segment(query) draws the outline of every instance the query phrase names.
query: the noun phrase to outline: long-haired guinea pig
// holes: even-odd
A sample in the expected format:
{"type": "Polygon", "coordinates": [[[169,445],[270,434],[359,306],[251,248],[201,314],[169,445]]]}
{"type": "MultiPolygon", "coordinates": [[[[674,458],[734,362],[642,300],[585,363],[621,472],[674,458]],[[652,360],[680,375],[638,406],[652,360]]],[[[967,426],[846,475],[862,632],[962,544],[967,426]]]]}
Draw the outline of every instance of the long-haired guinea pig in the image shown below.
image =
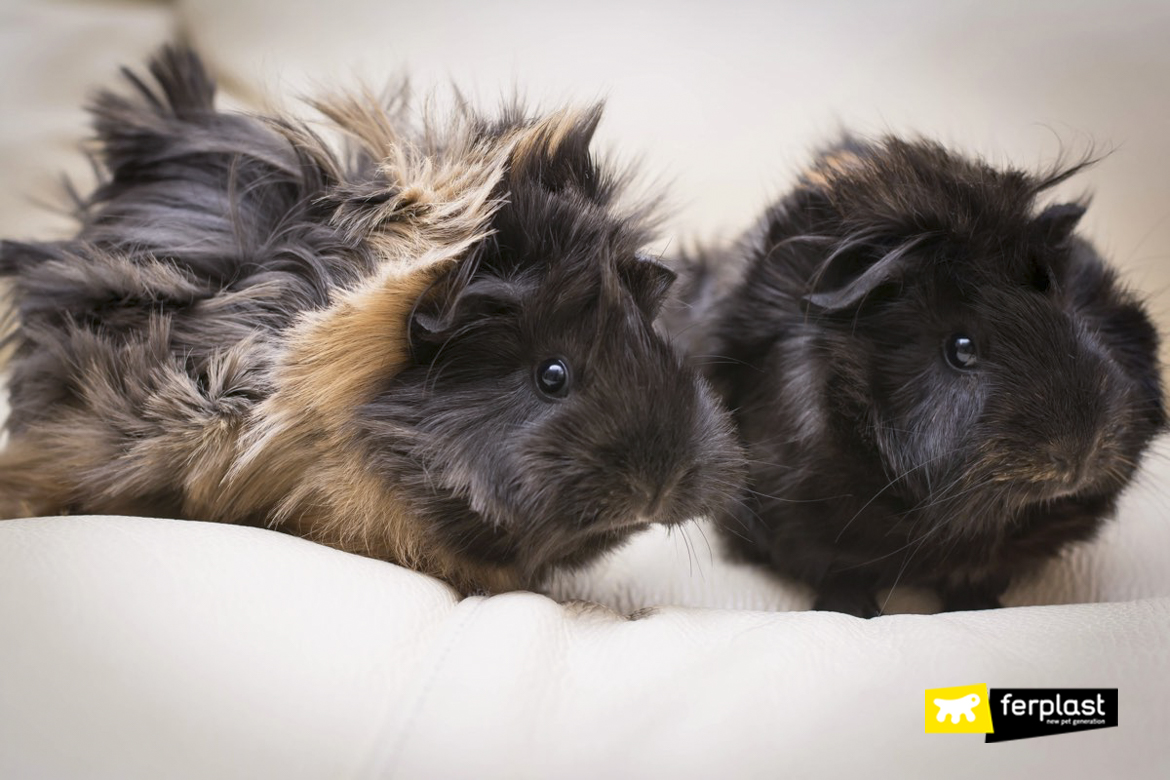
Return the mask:
{"type": "Polygon", "coordinates": [[[1041,195],[1082,168],[1083,164],[1036,175],[961,157],[932,142],[889,138],[874,143],[850,139],[820,155],[792,192],[768,209],[760,225],[733,247],[683,259],[685,303],[666,317],[712,376],[734,413],[749,460],[749,488],[742,506],[724,526],[731,547],[815,588],[817,607],[868,616],[879,613],[875,591],[906,583],[935,589],[948,609],[995,607],[1010,581],[1072,543],[1092,537],[1132,478],[1147,445],[1165,424],[1155,328],[1137,297],[1123,288],[1097,251],[1073,231],[1085,208],[1076,202],[1041,206],[1041,195]]]}
{"type": "Polygon", "coordinates": [[[340,152],[310,125],[285,118],[230,114],[213,109],[214,86],[193,53],[168,48],[149,65],[155,84],[130,74],[131,96],[102,92],[93,103],[103,181],[79,206],[80,230],[72,241],[3,244],[0,268],[13,284],[15,358],[11,361],[10,441],[0,457],[0,495],[6,515],[61,513],[147,514],[267,526],[440,576],[465,591],[535,587],[552,568],[582,564],[650,523],[672,523],[719,512],[734,496],[742,465],[731,422],[708,385],[673,353],[651,324],[674,273],[637,253],[648,238],[648,209],[621,205],[626,179],[601,166],[588,151],[600,108],[531,117],[514,108],[488,119],[463,106],[449,121],[411,124],[404,109],[360,97],[343,97],[319,105],[334,127],[353,140],[340,152]]]}

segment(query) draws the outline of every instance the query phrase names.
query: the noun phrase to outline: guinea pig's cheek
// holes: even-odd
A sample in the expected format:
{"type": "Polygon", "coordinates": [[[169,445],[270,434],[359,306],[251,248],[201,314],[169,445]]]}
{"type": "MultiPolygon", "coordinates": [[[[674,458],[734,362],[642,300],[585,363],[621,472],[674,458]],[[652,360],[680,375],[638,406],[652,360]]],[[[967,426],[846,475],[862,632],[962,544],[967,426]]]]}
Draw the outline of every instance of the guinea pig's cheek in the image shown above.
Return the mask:
{"type": "Polygon", "coordinates": [[[454,494],[462,497],[473,511],[495,525],[509,526],[513,523],[515,513],[509,493],[510,483],[507,474],[507,462],[505,458],[476,457],[469,455],[447,465],[444,486],[454,494]]]}
{"type": "Polygon", "coordinates": [[[924,380],[919,386],[922,392],[912,406],[877,426],[879,442],[893,471],[908,474],[911,478],[929,480],[934,476],[946,473],[973,441],[983,406],[983,389],[967,377],[944,377],[942,382],[924,380]]]}
{"type": "Polygon", "coordinates": [[[816,440],[822,433],[825,423],[824,404],[825,382],[814,352],[818,345],[810,338],[793,339],[784,345],[784,352],[774,351],[770,358],[770,369],[773,380],[766,397],[764,414],[781,415],[793,425],[799,438],[808,441],[816,440]]]}

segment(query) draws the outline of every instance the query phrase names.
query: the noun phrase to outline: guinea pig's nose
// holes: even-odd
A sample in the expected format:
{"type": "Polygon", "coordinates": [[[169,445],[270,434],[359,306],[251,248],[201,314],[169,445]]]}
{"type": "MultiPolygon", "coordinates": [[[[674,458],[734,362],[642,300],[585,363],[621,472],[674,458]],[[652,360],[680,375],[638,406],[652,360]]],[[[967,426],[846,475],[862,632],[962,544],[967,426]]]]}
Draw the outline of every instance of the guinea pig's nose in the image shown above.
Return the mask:
{"type": "Polygon", "coordinates": [[[1062,439],[1049,443],[1047,450],[1048,464],[1052,470],[1055,480],[1069,484],[1079,483],[1085,475],[1086,465],[1092,458],[1097,445],[1074,441],[1067,439],[1062,439]]]}
{"type": "Polygon", "coordinates": [[[637,491],[638,495],[642,502],[641,513],[644,517],[655,519],[670,502],[672,493],[678,484],[680,477],[676,474],[666,478],[658,478],[644,481],[637,491]]]}
{"type": "Polygon", "coordinates": [[[1078,471],[1076,459],[1061,449],[1052,449],[1049,453],[1049,459],[1059,478],[1067,480],[1070,477],[1075,477],[1077,471],[1078,471]]]}

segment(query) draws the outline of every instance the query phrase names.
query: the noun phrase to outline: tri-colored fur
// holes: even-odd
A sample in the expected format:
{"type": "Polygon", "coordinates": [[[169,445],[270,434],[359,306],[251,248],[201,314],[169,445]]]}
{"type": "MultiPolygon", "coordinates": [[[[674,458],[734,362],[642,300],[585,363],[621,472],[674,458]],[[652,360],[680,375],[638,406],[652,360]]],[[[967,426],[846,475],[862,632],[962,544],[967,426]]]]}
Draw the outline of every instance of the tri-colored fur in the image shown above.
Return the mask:
{"type": "MultiPolygon", "coordinates": [[[[481,486],[496,475],[507,490],[523,473],[474,474],[458,464],[477,433],[474,429],[433,432],[425,408],[446,392],[443,350],[463,337],[438,327],[481,298],[478,288],[516,286],[508,295],[547,296],[541,281],[560,273],[588,312],[616,307],[629,327],[653,337],[650,322],[670,273],[633,253],[647,239],[647,210],[618,205],[621,180],[596,167],[587,150],[600,109],[567,110],[532,119],[516,108],[488,121],[465,107],[445,123],[411,123],[402,94],[385,103],[364,95],[344,96],[317,106],[351,142],[343,154],[305,123],[217,112],[213,85],[193,53],[167,49],[150,65],[157,87],[126,73],[136,89],[132,98],[105,91],[93,103],[103,183],[77,206],[82,227],[74,241],[2,244],[0,272],[13,279],[10,445],[0,456],[0,513],[15,516],[73,512],[149,514],[272,526],[347,550],[401,563],[446,579],[462,589],[502,590],[537,583],[552,567],[579,563],[623,540],[638,526],[641,503],[620,503],[593,529],[579,506],[564,506],[565,530],[528,494],[487,499],[481,486]],[[528,236],[571,235],[568,260],[524,249],[528,236]],[[386,413],[404,398],[418,414],[386,413]],[[444,340],[427,348],[428,332],[444,340]],[[554,225],[545,214],[568,215],[554,225]]],[[[650,481],[688,474],[672,495],[692,490],[654,519],[673,523],[723,504],[739,472],[728,423],[701,380],[673,358],[657,358],[650,385],[677,386],[683,439],[650,481]],[[710,465],[698,463],[694,448],[711,450],[710,465]]],[[[538,432],[574,411],[570,403],[554,407],[518,388],[497,408],[501,378],[485,378],[482,392],[496,414],[518,403],[538,432]]],[[[506,319],[509,303],[502,300],[478,316],[485,328],[506,319]]],[[[508,381],[524,386],[531,368],[507,365],[508,381]]],[[[585,503],[606,496],[598,470],[585,503]]],[[[671,354],[661,341],[645,345],[655,356],[671,354]]],[[[639,407],[615,396],[607,403],[639,407]]],[[[538,498],[552,488],[528,487],[538,498]]]]}

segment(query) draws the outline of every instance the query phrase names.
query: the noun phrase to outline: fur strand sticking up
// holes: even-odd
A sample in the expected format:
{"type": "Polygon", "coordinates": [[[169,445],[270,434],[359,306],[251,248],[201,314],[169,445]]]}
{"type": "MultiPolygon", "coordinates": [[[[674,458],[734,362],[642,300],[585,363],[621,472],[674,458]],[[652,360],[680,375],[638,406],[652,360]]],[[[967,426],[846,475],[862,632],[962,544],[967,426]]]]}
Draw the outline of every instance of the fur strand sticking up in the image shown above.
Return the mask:
{"type": "Polygon", "coordinates": [[[288,118],[230,114],[214,108],[214,85],[194,53],[168,47],[150,64],[150,81],[128,72],[129,94],[102,91],[92,105],[102,182],[79,206],[81,229],[72,241],[0,244],[0,273],[12,280],[11,441],[0,457],[0,510],[5,516],[77,512],[147,514],[269,526],[440,576],[464,591],[536,587],[553,568],[583,564],[652,522],[672,523],[722,511],[735,492],[741,463],[728,420],[708,387],[654,332],[652,321],[674,274],[637,253],[650,236],[650,212],[623,200],[625,183],[588,152],[601,109],[565,110],[533,118],[516,106],[490,120],[465,107],[445,122],[410,123],[404,91],[385,102],[357,93],[320,102],[318,108],[350,145],[342,150],[308,125],[288,118]]]}
{"type": "Polygon", "coordinates": [[[1075,542],[1092,538],[1129,484],[1150,441],[1165,425],[1156,331],[1140,300],[1118,283],[1115,273],[1091,245],[1074,233],[1085,204],[1040,205],[1044,192],[1085,167],[1079,164],[1036,174],[968,159],[930,141],[887,138],[873,143],[851,138],[819,155],[791,193],[766,210],[760,225],[731,249],[694,256],[681,270],[691,306],[675,306],[666,321],[691,343],[694,363],[704,365],[732,408],[752,466],[741,510],[723,525],[728,541],[744,555],[815,587],[818,607],[869,616],[881,612],[876,592],[906,584],[935,588],[948,609],[995,607],[1008,584],[1075,542]]]}

